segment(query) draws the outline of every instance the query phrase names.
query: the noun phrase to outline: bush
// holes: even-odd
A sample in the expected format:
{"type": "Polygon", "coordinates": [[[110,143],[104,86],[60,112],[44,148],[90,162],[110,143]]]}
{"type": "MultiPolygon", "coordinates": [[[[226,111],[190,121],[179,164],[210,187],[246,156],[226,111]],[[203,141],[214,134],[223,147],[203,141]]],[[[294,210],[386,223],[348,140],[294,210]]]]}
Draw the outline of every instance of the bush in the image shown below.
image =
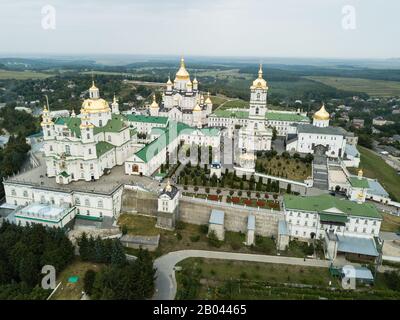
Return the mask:
{"type": "Polygon", "coordinates": [[[178,240],[178,241],[182,240],[182,235],[179,233],[177,233],[176,236],[178,240]]]}
{"type": "Polygon", "coordinates": [[[179,220],[176,222],[176,227],[175,225],[176,230],[182,230],[186,227],[185,226],[184,222],[183,222],[179,220]]]}
{"type": "Polygon", "coordinates": [[[236,241],[233,241],[231,244],[231,246],[232,250],[236,250],[235,251],[240,249],[241,247],[241,246],[240,242],[236,241]]]}
{"type": "Polygon", "coordinates": [[[200,239],[200,235],[192,235],[194,236],[190,236],[191,243],[192,242],[198,242],[200,239]]]}
{"type": "Polygon", "coordinates": [[[214,230],[213,230],[209,233],[208,238],[208,243],[210,246],[218,248],[221,247],[222,243],[217,237],[217,236],[214,230]]]}
{"type": "Polygon", "coordinates": [[[201,234],[207,234],[208,232],[208,225],[200,225],[199,228],[199,230],[201,234]]]}
{"type": "Polygon", "coordinates": [[[88,269],[90,270],[87,270],[84,276],[83,283],[84,281],[84,290],[86,294],[91,295],[93,287],[94,281],[95,281],[96,273],[94,270],[88,269]]]}
{"type": "Polygon", "coordinates": [[[122,234],[125,235],[128,233],[128,227],[126,225],[122,225],[121,230],[122,234]]]}

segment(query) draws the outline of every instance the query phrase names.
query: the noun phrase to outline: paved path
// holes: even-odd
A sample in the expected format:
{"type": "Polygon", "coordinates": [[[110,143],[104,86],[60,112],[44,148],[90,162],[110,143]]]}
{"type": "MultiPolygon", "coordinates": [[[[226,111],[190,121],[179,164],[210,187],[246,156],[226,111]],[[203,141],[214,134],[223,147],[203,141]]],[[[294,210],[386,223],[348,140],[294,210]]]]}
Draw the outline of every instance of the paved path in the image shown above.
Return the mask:
{"type": "Polygon", "coordinates": [[[271,263],[320,267],[329,267],[330,262],[326,260],[316,260],[308,259],[305,261],[301,258],[250,254],[211,251],[195,250],[183,250],[179,251],[171,252],[155,260],[154,265],[157,268],[156,291],[152,299],[163,300],[172,300],[175,298],[177,287],[174,268],[177,263],[188,258],[205,258],[231,260],[246,261],[271,263]]]}

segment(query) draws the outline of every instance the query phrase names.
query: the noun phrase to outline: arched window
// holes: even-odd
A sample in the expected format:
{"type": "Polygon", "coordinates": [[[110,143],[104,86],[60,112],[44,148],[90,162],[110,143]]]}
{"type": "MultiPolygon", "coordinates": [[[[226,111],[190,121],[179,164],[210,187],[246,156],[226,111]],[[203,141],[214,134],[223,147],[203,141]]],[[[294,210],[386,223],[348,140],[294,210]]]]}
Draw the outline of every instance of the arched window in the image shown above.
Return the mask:
{"type": "Polygon", "coordinates": [[[90,202],[88,198],[86,198],[85,201],[85,206],[90,206],[90,202]]]}
{"type": "Polygon", "coordinates": [[[98,200],[98,206],[99,208],[103,208],[103,200],[99,199],[101,200],[98,200]]]}
{"type": "Polygon", "coordinates": [[[108,141],[111,142],[111,135],[108,135],[108,141]]]}

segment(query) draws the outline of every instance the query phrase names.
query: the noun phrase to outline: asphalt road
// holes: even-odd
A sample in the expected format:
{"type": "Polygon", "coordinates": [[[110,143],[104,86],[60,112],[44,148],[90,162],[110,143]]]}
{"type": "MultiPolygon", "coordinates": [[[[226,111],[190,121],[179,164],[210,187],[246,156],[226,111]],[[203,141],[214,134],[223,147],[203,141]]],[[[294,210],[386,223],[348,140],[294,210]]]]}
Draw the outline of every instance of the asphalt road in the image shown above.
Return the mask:
{"type": "Polygon", "coordinates": [[[156,291],[153,297],[154,300],[172,300],[175,298],[177,287],[174,268],[177,263],[187,258],[204,258],[219,259],[243,261],[261,262],[281,264],[298,265],[320,267],[329,267],[330,262],[326,260],[317,260],[297,258],[290,257],[274,256],[250,254],[223,252],[196,250],[183,250],[181,251],[171,252],[155,260],[154,265],[157,269],[156,276],[156,291]]]}

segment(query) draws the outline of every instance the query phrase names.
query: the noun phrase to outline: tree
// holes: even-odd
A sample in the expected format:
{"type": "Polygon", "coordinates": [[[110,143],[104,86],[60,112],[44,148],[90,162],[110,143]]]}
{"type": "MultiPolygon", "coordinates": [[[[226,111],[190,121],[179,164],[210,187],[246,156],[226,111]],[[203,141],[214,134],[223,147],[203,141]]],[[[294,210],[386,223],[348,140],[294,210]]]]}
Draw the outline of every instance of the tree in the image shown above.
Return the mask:
{"type": "Polygon", "coordinates": [[[292,184],[288,183],[286,191],[286,193],[291,194],[291,185],[292,184]]]}
{"type": "Polygon", "coordinates": [[[112,247],[111,252],[110,261],[112,265],[121,266],[125,265],[126,263],[126,257],[124,249],[119,239],[114,239],[112,243],[112,247]]]}
{"type": "Polygon", "coordinates": [[[96,276],[96,272],[94,270],[90,269],[85,272],[85,273],[83,281],[84,283],[84,291],[89,295],[91,295],[96,276]]]}

